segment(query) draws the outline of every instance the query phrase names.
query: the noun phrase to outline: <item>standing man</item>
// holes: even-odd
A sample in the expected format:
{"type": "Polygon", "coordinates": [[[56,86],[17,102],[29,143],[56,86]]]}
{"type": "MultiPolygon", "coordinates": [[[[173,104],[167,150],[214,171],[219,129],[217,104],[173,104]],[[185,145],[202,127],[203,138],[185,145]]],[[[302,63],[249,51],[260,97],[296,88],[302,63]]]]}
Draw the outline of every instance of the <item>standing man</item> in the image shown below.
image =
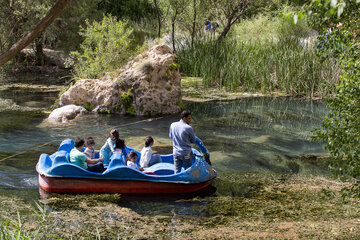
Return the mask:
{"type": "Polygon", "coordinates": [[[191,143],[195,143],[196,137],[193,128],[189,125],[191,121],[191,112],[188,110],[184,110],[181,114],[181,120],[177,122],[172,123],[170,127],[170,131],[169,136],[173,141],[173,154],[174,158],[175,174],[180,172],[183,166],[185,170],[190,167],[192,163],[192,150],[191,143]]]}

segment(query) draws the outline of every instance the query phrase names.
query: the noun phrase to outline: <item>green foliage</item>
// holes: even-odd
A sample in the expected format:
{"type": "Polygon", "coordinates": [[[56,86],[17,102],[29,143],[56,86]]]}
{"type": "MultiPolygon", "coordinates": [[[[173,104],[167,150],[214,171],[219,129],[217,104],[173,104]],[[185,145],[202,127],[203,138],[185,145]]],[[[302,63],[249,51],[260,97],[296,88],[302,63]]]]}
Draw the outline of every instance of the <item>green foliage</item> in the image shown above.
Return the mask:
{"type": "Polygon", "coordinates": [[[340,81],[335,90],[336,97],[327,99],[328,106],[331,111],[325,118],[322,125],[323,129],[315,131],[316,135],[316,140],[321,140],[327,142],[326,148],[329,152],[333,160],[330,166],[331,170],[337,175],[348,175],[360,180],[360,116],[360,68],[360,47],[359,43],[354,43],[350,50],[350,54],[343,61],[343,74],[340,78],[340,81]]]}
{"type": "Polygon", "coordinates": [[[180,107],[182,109],[180,110],[185,110],[186,108],[186,107],[182,101],[178,101],[177,103],[176,101],[176,105],[180,107]]]}
{"type": "Polygon", "coordinates": [[[122,19],[126,19],[138,22],[144,20],[149,20],[155,17],[155,11],[154,7],[150,1],[151,0],[121,0],[115,1],[105,0],[101,0],[98,4],[99,9],[101,9],[107,13],[122,19]]]}
{"type": "Polygon", "coordinates": [[[266,11],[262,12],[254,17],[245,20],[240,24],[234,26],[234,31],[232,35],[239,40],[244,42],[255,41],[268,41],[271,39],[275,39],[279,41],[285,42],[297,40],[303,37],[307,37],[311,29],[310,28],[307,23],[306,17],[302,14],[298,14],[297,21],[295,25],[291,16],[296,13],[297,9],[293,7],[285,5],[283,5],[275,11],[266,11]]]}
{"type": "Polygon", "coordinates": [[[330,1],[316,0],[310,5],[311,9],[312,23],[320,29],[322,34],[319,39],[319,45],[321,50],[326,48],[332,50],[332,55],[340,59],[343,72],[339,84],[336,85],[334,98],[326,99],[330,112],[324,119],[322,125],[323,128],[315,130],[314,140],[323,141],[327,142],[326,148],[333,159],[330,168],[334,174],[339,175],[351,176],[357,180],[356,184],[343,190],[343,198],[350,197],[360,197],[360,190],[359,186],[360,180],[360,96],[360,46],[358,36],[359,29],[358,20],[360,17],[360,0],[330,1]],[[334,28],[333,23],[339,23],[338,28],[334,28]]]}
{"type": "Polygon", "coordinates": [[[234,39],[229,39],[219,44],[212,42],[196,41],[192,49],[188,42],[177,52],[182,68],[182,72],[188,76],[199,77],[203,77],[205,86],[212,86],[225,87],[229,90],[237,90],[239,87],[243,91],[267,92],[282,91],[293,95],[304,94],[311,96],[324,93],[323,84],[327,82],[333,83],[337,82],[339,73],[339,65],[335,59],[324,59],[318,56],[315,48],[303,46],[299,41],[294,41],[287,44],[275,41],[241,43],[234,39]]]}
{"type": "Polygon", "coordinates": [[[118,21],[116,17],[110,16],[105,16],[101,22],[94,22],[90,25],[89,21],[86,21],[87,28],[82,28],[80,33],[85,39],[79,48],[81,48],[80,52],[76,51],[71,53],[74,62],[69,62],[69,64],[74,63],[74,73],[76,78],[96,78],[120,67],[131,57],[135,55],[138,51],[131,48],[131,39],[132,29],[128,27],[126,22],[118,21]]]}
{"type": "Polygon", "coordinates": [[[176,70],[180,68],[180,64],[172,63],[169,65],[169,70],[171,71],[176,70]]]}
{"type": "Polygon", "coordinates": [[[133,88],[131,88],[125,93],[121,94],[121,101],[127,113],[131,115],[135,115],[136,112],[135,111],[134,107],[132,106],[131,105],[133,101],[133,97],[131,95],[132,90],[133,92],[133,88]]]}
{"type": "Polygon", "coordinates": [[[84,107],[87,111],[92,111],[93,110],[95,106],[92,104],[88,102],[85,102],[84,107]]]}

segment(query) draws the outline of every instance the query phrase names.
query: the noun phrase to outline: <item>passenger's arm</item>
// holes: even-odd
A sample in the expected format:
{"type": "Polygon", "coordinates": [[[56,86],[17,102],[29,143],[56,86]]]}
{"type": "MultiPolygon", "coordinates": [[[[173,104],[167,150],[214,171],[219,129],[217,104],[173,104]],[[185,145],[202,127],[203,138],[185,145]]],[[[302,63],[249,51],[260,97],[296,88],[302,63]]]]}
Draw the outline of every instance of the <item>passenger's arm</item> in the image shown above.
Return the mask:
{"type": "Polygon", "coordinates": [[[99,162],[103,162],[104,159],[103,158],[97,159],[92,159],[88,158],[84,161],[88,164],[95,164],[99,162]]]}

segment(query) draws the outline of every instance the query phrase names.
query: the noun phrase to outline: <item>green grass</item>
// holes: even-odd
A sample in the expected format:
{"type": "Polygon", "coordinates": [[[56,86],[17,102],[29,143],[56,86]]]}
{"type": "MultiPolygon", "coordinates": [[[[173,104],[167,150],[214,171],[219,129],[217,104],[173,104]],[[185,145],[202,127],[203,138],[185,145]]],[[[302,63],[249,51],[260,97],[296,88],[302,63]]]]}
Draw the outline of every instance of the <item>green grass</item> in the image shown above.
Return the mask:
{"type": "Polygon", "coordinates": [[[315,49],[311,47],[304,47],[299,40],[294,39],[291,41],[255,41],[246,43],[237,41],[236,39],[228,39],[219,44],[214,41],[196,41],[192,48],[189,42],[185,41],[177,54],[181,67],[182,73],[188,76],[203,78],[205,86],[215,86],[220,88],[224,87],[228,90],[234,91],[238,90],[243,91],[258,92],[267,93],[277,91],[284,92],[293,96],[300,95],[306,95],[310,97],[317,95],[322,96],[327,91],[326,87],[331,86],[337,81],[340,73],[340,67],[336,59],[327,59],[319,55],[315,49]]]}

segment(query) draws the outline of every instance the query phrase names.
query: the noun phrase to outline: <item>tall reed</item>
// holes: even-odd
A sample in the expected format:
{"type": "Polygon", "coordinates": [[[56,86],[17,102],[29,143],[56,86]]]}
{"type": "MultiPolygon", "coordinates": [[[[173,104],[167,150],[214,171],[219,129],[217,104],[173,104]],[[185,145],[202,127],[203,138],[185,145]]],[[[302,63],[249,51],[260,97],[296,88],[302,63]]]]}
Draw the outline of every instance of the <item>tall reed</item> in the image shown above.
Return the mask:
{"type": "Polygon", "coordinates": [[[229,39],[218,44],[214,41],[203,41],[198,39],[191,48],[190,42],[186,40],[181,42],[182,44],[177,53],[178,58],[181,64],[181,70],[183,74],[196,77],[202,77],[204,82],[205,86],[210,86],[225,87],[229,90],[235,91],[236,90],[267,93],[277,91],[285,92],[292,95],[299,95],[306,94],[307,96],[320,95],[324,95],[325,87],[337,82],[340,72],[340,66],[336,59],[328,59],[319,55],[316,50],[310,45],[305,46],[298,40],[294,39],[291,41],[269,41],[265,42],[255,41],[246,43],[237,41],[234,39],[229,39]]]}

